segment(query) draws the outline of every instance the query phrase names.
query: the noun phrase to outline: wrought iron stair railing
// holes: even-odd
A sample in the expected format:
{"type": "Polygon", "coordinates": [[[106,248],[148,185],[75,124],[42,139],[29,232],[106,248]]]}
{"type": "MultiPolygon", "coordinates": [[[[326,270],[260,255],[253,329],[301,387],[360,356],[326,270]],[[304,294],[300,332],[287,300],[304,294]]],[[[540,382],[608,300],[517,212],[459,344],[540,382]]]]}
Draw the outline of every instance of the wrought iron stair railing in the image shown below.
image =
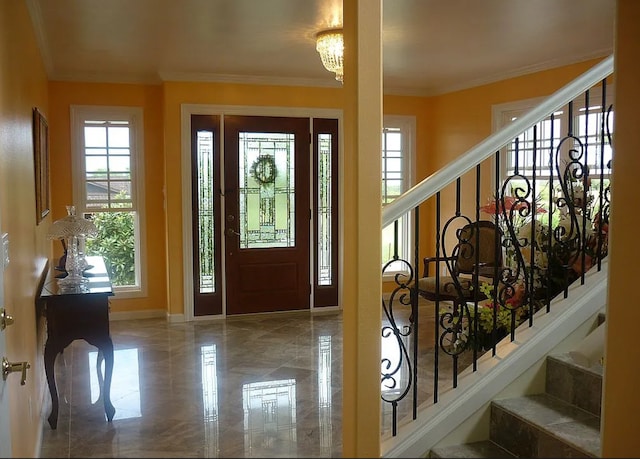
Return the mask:
{"type": "Polygon", "coordinates": [[[383,227],[393,225],[397,242],[400,219],[407,218],[412,222],[413,247],[410,259],[403,259],[397,250],[392,260],[383,267],[383,274],[394,269],[394,289],[383,297],[383,355],[381,375],[383,410],[383,428],[396,436],[400,419],[416,419],[419,407],[429,400],[435,404],[441,391],[456,388],[459,373],[466,368],[476,369],[478,359],[485,352],[495,353],[497,343],[502,339],[515,340],[518,327],[532,326],[539,311],[549,311],[553,300],[558,295],[568,296],[571,283],[584,281],[588,269],[599,269],[607,253],[610,195],[609,181],[612,156],[611,131],[613,108],[607,97],[607,77],[614,71],[612,55],[527,113],[491,136],[383,208],[383,227]],[[494,264],[483,264],[483,243],[474,222],[491,221],[500,231],[492,249],[494,264]],[[425,278],[425,258],[447,261],[430,273],[435,295],[422,307],[421,279],[425,278]],[[566,111],[567,126],[561,132],[555,132],[556,112],[566,111]],[[473,266],[473,272],[460,272],[460,262],[473,266]]]}

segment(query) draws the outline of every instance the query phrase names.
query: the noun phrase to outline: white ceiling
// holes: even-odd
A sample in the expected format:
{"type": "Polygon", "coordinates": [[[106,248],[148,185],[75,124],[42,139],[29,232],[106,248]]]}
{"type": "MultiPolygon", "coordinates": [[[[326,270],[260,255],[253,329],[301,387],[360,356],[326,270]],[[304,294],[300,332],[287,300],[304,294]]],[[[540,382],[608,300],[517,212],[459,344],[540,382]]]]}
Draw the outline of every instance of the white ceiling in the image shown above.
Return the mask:
{"type": "MultiPolygon", "coordinates": [[[[341,0],[27,0],[50,80],[157,83],[164,80],[219,81],[322,86],[339,86],[332,74],[323,68],[315,48],[316,31],[341,23],[341,0]]],[[[384,92],[390,94],[432,95],[479,85],[536,71],[609,55],[613,52],[615,0],[383,0],[383,56],[384,92]]]]}

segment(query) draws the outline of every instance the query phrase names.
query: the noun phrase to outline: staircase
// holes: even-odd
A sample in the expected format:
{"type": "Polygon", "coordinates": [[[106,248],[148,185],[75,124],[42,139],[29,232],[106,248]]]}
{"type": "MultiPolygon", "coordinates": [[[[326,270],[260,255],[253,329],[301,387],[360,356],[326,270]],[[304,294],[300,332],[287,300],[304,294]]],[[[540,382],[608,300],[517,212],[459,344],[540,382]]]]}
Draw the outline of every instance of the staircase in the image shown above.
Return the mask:
{"type": "MultiPolygon", "coordinates": [[[[531,458],[546,457],[600,457],[600,417],[603,367],[596,356],[602,348],[594,344],[596,334],[594,329],[573,351],[546,356],[545,393],[493,400],[490,407],[490,424],[488,440],[431,449],[429,458],[468,458],[527,457],[531,458]]],[[[600,321],[604,320],[601,314],[600,321]]]]}
{"type": "MultiPolygon", "coordinates": [[[[613,105],[605,100],[607,80],[614,70],[612,55],[565,86],[387,204],[382,208],[382,228],[393,228],[394,256],[383,268],[383,275],[393,279],[388,301],[381,301],[385,320],[381,335],[394,343],[393,358],[382,359],[381,381],[393,396],[381,396],[389,415],[390,434],[383,432],[381,444],[382,457],[475,457],[489,457],[598,456],[600,448],[599,428],[602,369],[587,367],[562,354],[591,331],[607,301],[607,262],[611,163],[607,155],[614,157],[610,124],[613,105]],[[511,287],[492,291],[506,293],[496,301],[473,304],[473,316],[469,307],[420,316],[414,284],[429,271],[422,265],[424,255],[446,259],[471,244],[456,239],[457,231],[468,223],[479,220],[487,213],[502,227],[507,243],[494,247],[509,257],[504,279],[511,287]],[[485,315],[492,315],[494,328],[506,328],[511,332],[488,353],[473,352],[471,364],[463,360],[479,332],[475,314],[485,315]],[[555,124],[555,114],[560,108],[572,120],[559,141],[544,142],[540,122],[555,124]],[[598,142],[578,140],[574,126],[586,126],[588,119],[590,127],[599,126],[598,142]],[[400,255],[400,236],[408,231],[414,238],[405,260],[400,255]],[[597,379],[595,395],[581,394],[591,377],[597,379]],[[510,149],[513,169],[503,168],[504,148],[510,149]],[[411,327],[400,328],[398,317],[410,314],[411,327]],[[591,110],[592,100],[588,94],[602,94],[601,102],[591,110]],[[575,154],[576,150],[585,151],[595,148],[599,155],[575,154]],[[593,397],[599,401],[595,407],[581,403],[593,397]],[[505,324],[504,310],[511,309],[510,324],[505,324]],[[525,322],[519,323],[518,312],[525,311],[525,322]],[[537,203],[543,194],[549,205],[537,203]],[[547,185],[558,191],[542,193],[547,185]],[[594,168],[587,158],[598,158],[594,168]],[[405,229],[406,218],[413,223],[405,229]],[[587,118],[575,118],[579,112],[587,118]]],[[[438,290],[458,292],[456,304],[469,306],[460,283],[446,281],[456,267],[453,263],[435,271],[438,290]]],[[[480,275],[479,251],[475,251],[475,277],[480,275]]]]}

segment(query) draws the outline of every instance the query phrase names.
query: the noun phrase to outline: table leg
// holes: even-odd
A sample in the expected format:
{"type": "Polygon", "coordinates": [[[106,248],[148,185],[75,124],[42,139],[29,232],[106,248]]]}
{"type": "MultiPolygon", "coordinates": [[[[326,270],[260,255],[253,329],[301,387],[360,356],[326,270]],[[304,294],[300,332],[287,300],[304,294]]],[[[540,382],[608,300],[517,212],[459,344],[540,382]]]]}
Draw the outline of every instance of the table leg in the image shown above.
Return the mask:
{"type": "Polygon", "coordinates": [[[115,414],[115,408],[111,402],[110,393],[114,361],[114,352],[112,340],[108,339],[108,348],[105,347],[104,353],[105,363],[105,374],[104,387],[105,395],[104,402],[107,419],[110,423],[112,421],[115,414]]]}
{"type": "Polygon", "coordinates": [[[48,418],[49,423],[51,428],[55,430],[57,427],[57,420],[58,416],[59,402],[55,379],[55,361],[56,357],[59,352],[58,348],[48,341],[45,347],[44,356],[45,370],[46,376],[51,398],[52,406],[51,412],[48,418]]]}
{"type": "Polygon", "coordinates": [[[101,364],[101,360],[104,359],[105,369],[104,379],[102,389],[105,413],[108,421],[112,422],[115,412],[115,408],[112,403],[110,397],[110,389],[111,385],[114,361],[114,352],[113,343],[110,337],[98,340],[94,340],[91,344],[95,345],[98,349],[97,363],[98,369],[98,375],[100,375],[99,368],[101,364]]]}

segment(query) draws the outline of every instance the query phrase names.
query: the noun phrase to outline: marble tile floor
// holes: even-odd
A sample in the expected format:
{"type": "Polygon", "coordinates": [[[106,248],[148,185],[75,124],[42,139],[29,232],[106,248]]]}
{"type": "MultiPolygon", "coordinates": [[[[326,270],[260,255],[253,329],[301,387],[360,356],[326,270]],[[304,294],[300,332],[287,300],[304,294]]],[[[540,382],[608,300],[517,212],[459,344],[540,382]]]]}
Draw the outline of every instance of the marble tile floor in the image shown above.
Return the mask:
{"type": "MultiPolygon", "coordinates": [[[[112,321],[110,327],[115,350],[111,399],[117,411],[111,423],[106,422],[96,366],[97,349],[83,340],[76,340],[57,358],[55,367],[60,403],[57,429],[52,431],[46,419],[50,410],[50,400],[47,392],[43,420],[42,457],[341,457],[342,443],[342,316],[340,312],[322,313],[293,312],[232,317],[223,320],[201,321],[169,324],[164,318],[112,321]]],[[[433,304],[420,300],[421,331],[418,404],[433,399],[433,304]]],[[[390,403],[381,403],[382,438],[389,435],[392,423],[390,403]]],[[[451,387],[450,364],[443,358],[439,387],[442,392],[451,387]]],[[[383,339],[381,353],[392,358],[398,352],[396,343],[383,339]]],[[[400,404],[399,419],[411,414],[411,399],[400,404]]],[[[400,326],[408,324],[408,311],[396,311],[395,321],[400,326]]],[[[398,386],[406,375],[399,375],[398,386]]],[[[394,398],[391,390],[386,398],[394,398]]]]}
{"type": "Polygon", "coordinates": [[[113,422],[106,422],[96,368],[96,348],[82,340],[76,340],[57,358],[55,368],[60,404],[57,430],[52,430],[46,419],[50,409],[50,397],[43,416],[43,437],[40,457],[341,457],[341,441],[342,317],[340,313],[312,314],[307,312],[248,316],[217,321],[197,321],[170,325],[164,318],[110,322],[115,351],[111,398],[116,410],[113,422]]]}

